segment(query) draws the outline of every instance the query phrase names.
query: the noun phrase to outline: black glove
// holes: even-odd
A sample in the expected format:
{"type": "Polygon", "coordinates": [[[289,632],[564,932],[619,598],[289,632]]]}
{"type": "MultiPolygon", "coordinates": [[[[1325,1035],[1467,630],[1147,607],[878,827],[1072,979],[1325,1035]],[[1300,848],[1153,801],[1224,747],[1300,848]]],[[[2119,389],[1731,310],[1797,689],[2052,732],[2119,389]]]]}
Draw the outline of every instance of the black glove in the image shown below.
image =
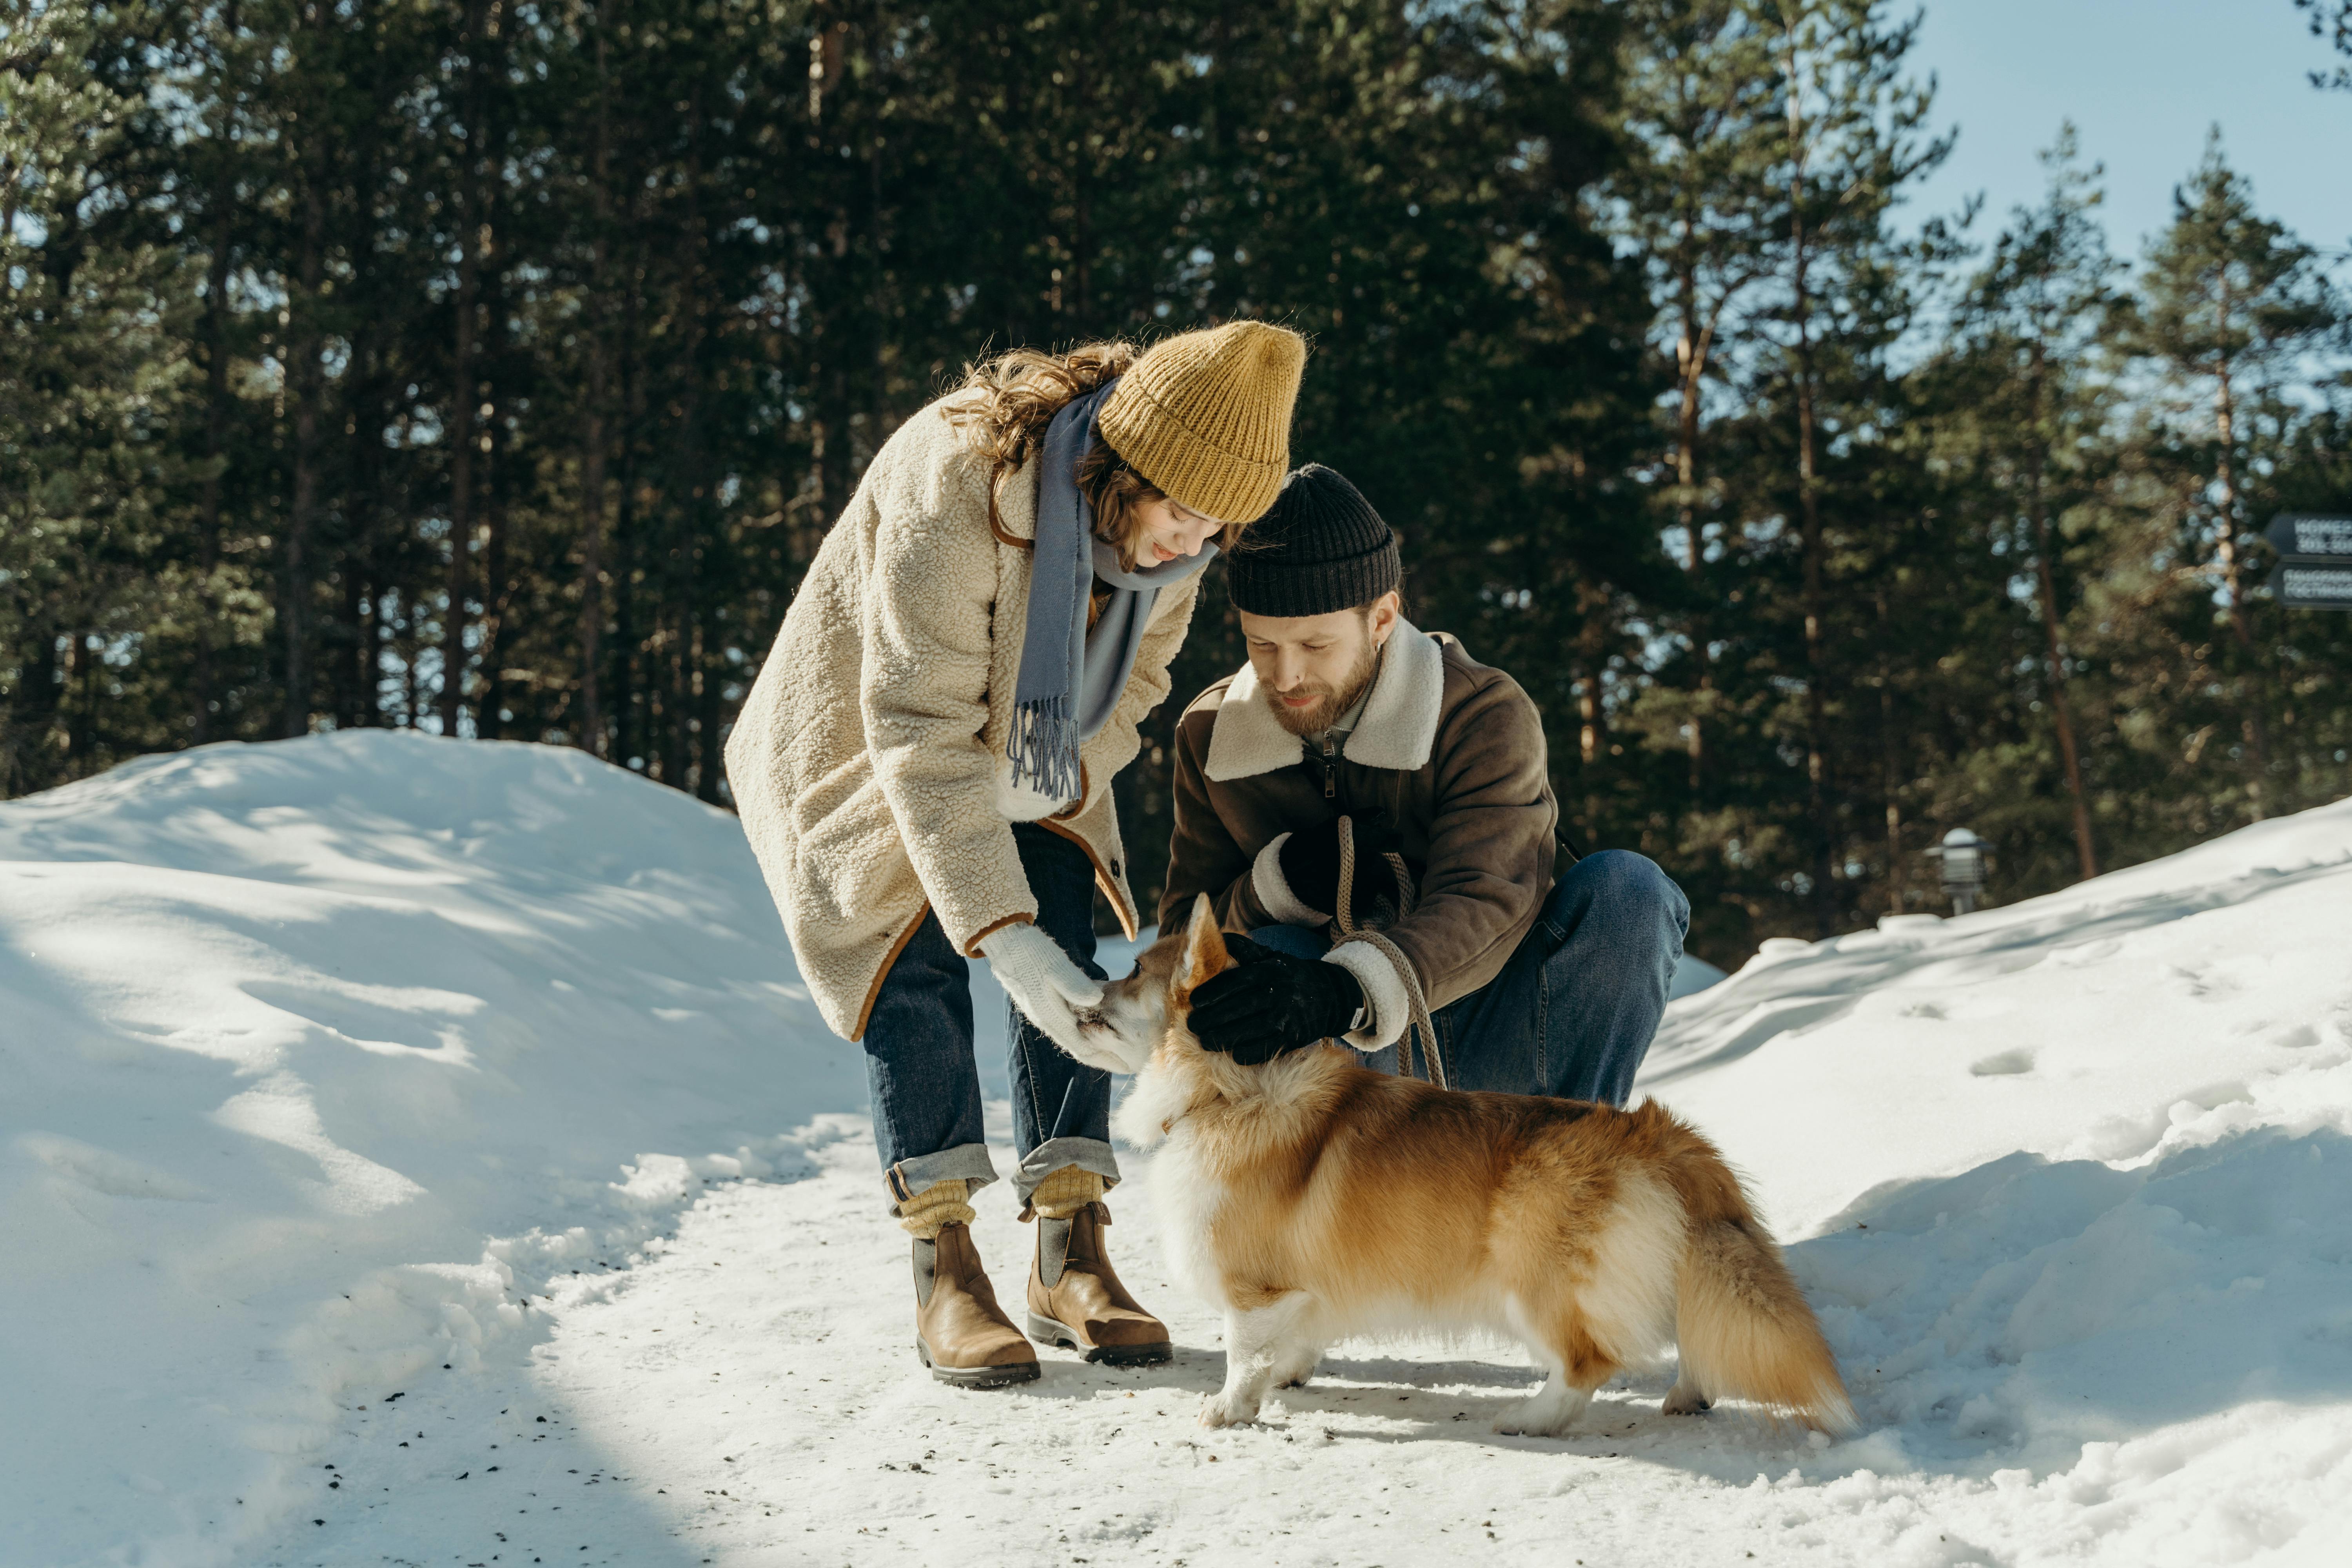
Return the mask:
{"type": "Polygon", "coordinates": [[[1210,978],[1193,992],[1190,1027],[1205,1049],[1229,1055],[1239,1066],[1261,1066],[1276,1057],[1346,1033],[1364,998],[1356,978],[1337,963],[1289,957],[1240,937],[1228,936],[1223,944],[1239,965],[1210,978]]]}
{"type": "MultiPolygon", "coordinates": [[[[1293,831],[1276,857],[1285,881],[1300,904],[1327,915],[1337,916],[1339,857],[1337,817],[1312,827],[1293,831]]],[[[1393,885],[1392,873],[1381,858],[1387,853],[1402,851],[1401,836],[1385,827],[1357,819],[1353,827],[1358,897],[1350,913],[1361,913],[1367,889],[1393,885]],[[1368,878],[1367,872],[1379,872],[1378,878],[1368,878]]]]}

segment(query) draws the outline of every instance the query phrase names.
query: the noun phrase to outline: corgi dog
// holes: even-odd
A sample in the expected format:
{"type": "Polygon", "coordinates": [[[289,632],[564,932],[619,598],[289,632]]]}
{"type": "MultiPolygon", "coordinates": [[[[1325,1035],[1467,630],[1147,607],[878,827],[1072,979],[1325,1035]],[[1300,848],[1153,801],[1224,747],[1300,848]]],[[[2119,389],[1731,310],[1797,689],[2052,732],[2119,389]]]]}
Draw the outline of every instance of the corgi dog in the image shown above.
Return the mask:
{"type": "Polygon", "coordinates": [[[1698,1414],[1720,1398],[1744,1398],[1834,1436],[1856,1428],[1850,1398],[1814,1316],[1731,1170],[1706,1139],[1653,1102],[1633,1110],[1539,1097],[1450,1091],[1363,1068],[1349,1049],[1325,1044],[1247,1068],[1202,1048],[1186,1026],[1192,991],[1233,963],[1205,897],[1184,931],[1159,941],[1082,1024],[1091,1064],[1139,1078],[1118,1111],[1118,1131],[1134,1145],[1163,1149],[1153,1173],[1177,1272],[1226,1311],[1226,1380],[1203,1404],[1203,1426],[1252,1423],[1269,1387],[1305,1383],[1328,1346],[1343,1338],[1396,1332],[1494,1333],[1525,1343],[1549,1375],[1539,1390],[1495,1421],[1500,1433],[1551,1436],[1570,1427],[1612,1374],[1677,1346],[1680,1373],[1663,1406],[1668,1414],[1698,1414]]]}

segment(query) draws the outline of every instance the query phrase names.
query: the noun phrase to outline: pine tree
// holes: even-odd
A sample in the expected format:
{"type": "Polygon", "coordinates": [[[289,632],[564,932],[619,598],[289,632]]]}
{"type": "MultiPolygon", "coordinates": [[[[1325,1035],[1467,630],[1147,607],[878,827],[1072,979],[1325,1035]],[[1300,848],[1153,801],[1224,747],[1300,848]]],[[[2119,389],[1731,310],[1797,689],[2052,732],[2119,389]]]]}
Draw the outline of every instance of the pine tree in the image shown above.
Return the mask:
{"type": "Polygon", "coordinates": [[[110,10],[57,4],[18,15],[0,44],[0,788],[11,794],[42,787],[176,740],[153,669],[139,668],[148,639],[165,636],[184,613],[185,575],[156,572],[192,478],[169,438],[189,392],[193,282],[156,220],[157,158],[170,133],[142,90],[159,19],[136,5],[110,10]]]}
{"type": "Polygon", "coordinates": [[[2150,247],[2142,280],[2137,328],[2127,341],[2166,374],[2182,398],[2170,423],[2184,571],[2206,575],[2215,591],[2230,651],[2209,654],[2212,677],[2227,684],[2242,743],[2244,814],[2255,821],[2273,813],[2273,698],[2267,672],[2275,657],[2274,644],[2258,629],[2251,546],[2260,526],[2246,498],[2249,401],[2273,395],[2302,372],[2304,359],[2340,338],[2345,316],[2313,249],[2254,210],[2251,186],[2226,165],[2216,127],[2199,168],[2175,194],[2175,221],[2150,247]]]}
{"type": "Polygon", "coordinates": [[[1628,9],[1624,132],[1629,163],[1612,184],[1613,226],[1645,260],[1675,376],[1666,483],[1656,489],[1690,583],[1688,623],[1680,629],[1690,670],[1687,686],[1665,670],[1647,706],[1652,721],[1673,723],[1688,743],[1688,795],[1698,806],[1709,797],[1707,736],[1717,701],[1709,605],[1720,593],[1709,582],[1710,550],[1719,561],[1726,497],[1705,460],[1707,388],[1724,384],[1717,337],[1738,326],[1730,312],[1767,273],[1784,208],[1779,172],[1783,151],[1783,103],[1775,89],[1774,36],[1759,8],[1742,0],[1649,0],[1628,9]]]}
{"type": "MultiPolygon", "coordinates": [[[[1840,421],[1832,377],[1864,384],[1877,375],[1880,356],[1900,330],[1905,282],[1889,265],[1886,217],[1906,183],[1935,166],[1950,151],[1950,136],[1919,141],[1931,97],[1901,75],[1919,19],[1890,27],[1881,20],[1879,0],[1778,0],[1780,33],[1775,42],[1788,126],[1781,171],[1788,191],[1785,239],[1777,248],[1779,380],[1793,427],[1793,489],[1803,654],[1803,737],[1811,853],[1806,873],[1818,935],[1827,936],[1839,924],[1840,902],[1833,885],[1843,860],[1832,715],[1838,677],[1831,649],[1831,526],[1824,509],[1823,450],[1840,421]]],[[[1889,821],[1890,857],[1900,853],[1899,822],[1889,821]]]]}
{"type": "Polygon", "coordinates": [[[2077,138],[2070,122],[2043,159],[2051,182],[2041,207],[2018,210],[1961,297],[1954,315],[1955,356],[1946,362],[1944,395],[1969,474],[1989,488],[1995,510],[1989,540],[2027,579],[2042,643],[2036,706],[2045,706],[2062,763],[2077,865],[2084,879],[2097,876],[2099,868],[2081,731],[2070,689],[2072,665],[2065,627],[2078,591],[2065,582],[2063,519],[2084,503],[2105,476],[2099,455],[2114,390],[2102,373],[2100,346],[2122,303],[2116,284],[2123,267],[2109,255],[2097,218],[2099,170],[2080,168],[2077,138]]]}
{"type": "MultiPolygon", "coordinates": [[[[2313,37],[2327,38],[2338,53],[2352,58],[2352,0],[2293,0],[2297,9],[2309,12],[2309,29],[2313,37]]],[[[2308,75],[2315,87],[2352,91],[2352,66],[2339,66],[2332,75],[2317,69],[2308,75]]]]}

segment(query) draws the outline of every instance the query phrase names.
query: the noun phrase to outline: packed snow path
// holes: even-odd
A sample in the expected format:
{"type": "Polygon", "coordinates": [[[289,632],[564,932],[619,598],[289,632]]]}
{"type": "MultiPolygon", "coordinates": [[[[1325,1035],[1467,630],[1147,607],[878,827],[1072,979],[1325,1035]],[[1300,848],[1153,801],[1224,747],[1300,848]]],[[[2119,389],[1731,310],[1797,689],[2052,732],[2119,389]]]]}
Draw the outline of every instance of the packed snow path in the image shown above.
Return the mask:
{"type": "MultiPolygon", "coordinates": [[[[1115,1258],[1181,1347],[1172,1366],[1118,1373],[1046,1349],[1039,1384],[979,1394],[933,1384],[912,1357],[906,1241],[881,1212],[856,1058],[815,1022],[731,820],[573,753],[366,734],[184,753],[0,808],[1,1321],[0,1563],[2340,1563],[2352,1501],[2352,804],[2305,813],[2030,904],[1768,950],[1732,980],[1675,1004],[1642,1085],[1717,1138],[1774,1216],[1854,1387],[1864,1436],[1817,1447],[1729,1409],[1693,1421],[1657,1414],[1664,1371],[1610,1389],[1570,1438],[1498,1438],[1486,1422],[1532,1383],[1520,1353],[1495,1346],[1345,1345],[1259,1427],[1206,1433],[1192,1419],[1222,1370],[1218,1320],[1166,1278],[1147,1161],[1113,1198],[1115,1258]]],[[[980,1243],[1003,1295],[1016,1296],[1030,1242],[1002,1185],[981,1195],[980,1243]]]]}

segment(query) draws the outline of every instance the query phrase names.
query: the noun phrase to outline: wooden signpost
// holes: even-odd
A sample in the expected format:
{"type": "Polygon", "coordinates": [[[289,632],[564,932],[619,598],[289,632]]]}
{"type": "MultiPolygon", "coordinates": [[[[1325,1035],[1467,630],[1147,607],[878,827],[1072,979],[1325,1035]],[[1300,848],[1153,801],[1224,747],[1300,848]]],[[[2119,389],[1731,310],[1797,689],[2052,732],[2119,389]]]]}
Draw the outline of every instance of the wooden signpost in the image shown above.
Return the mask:
{"type": "Polygon", "coordinates": [[[2281,605],[2299,608],[2352,610],[2352,514],[2280,514],[2273,520],[2264,537],[2282,558],[2269,582],[2281,605]]]}

